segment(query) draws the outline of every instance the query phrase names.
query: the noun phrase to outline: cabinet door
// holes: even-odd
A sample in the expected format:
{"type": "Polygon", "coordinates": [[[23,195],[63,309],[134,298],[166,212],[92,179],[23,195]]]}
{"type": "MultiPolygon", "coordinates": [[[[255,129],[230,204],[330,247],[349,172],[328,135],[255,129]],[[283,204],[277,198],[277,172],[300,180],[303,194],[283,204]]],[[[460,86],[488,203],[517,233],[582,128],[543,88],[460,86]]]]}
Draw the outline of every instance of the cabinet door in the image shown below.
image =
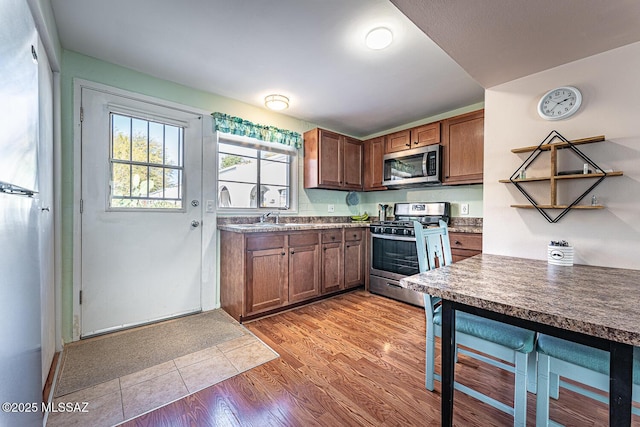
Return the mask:
{"type": "Polygon", "coordinates": [[[343,179],[342,172],[342,156],[343,156],[341,140],[341,135],[321,129],[319,132],[318,156],[319,180],[319,185],[326,187],[341,188],[343,179]]]}
{"type": "Polygon", "coordinates": [[[344,267],[344,275],[345,289],[365,284],[365,242],[363,238],[364,234],[364,230],[347,230],[345,232],[344,267]]]}
{"type": "Polygon", "coordinates": [[[344,177],[343,188],[354,190],[362,190],[362,183],[363,175],[362,171],[363,157],[363,150],[361,141],[356,140],[348,137],[344,137],[343,142],[343,146],[344,154],[342,158],[343,166],[343,172],[342,176],[344,177]]]}
{"type": "Polygon", "coordinates": [[[363,172],[364,176],[363,183],[363,189],[366,191],[381,190],[387,189],[382,184],[383,176],[384,137],[378,137],[364,142],[363,147],[364,151],[363,172]]]}
{"type": "Polygon", "coordinates": [[[305,300],[319,295],[320,286],[320,273],[319,234],[316,232],[305,232],[301,233],[293,233],[289,235],[289,272],[288,276],[289,288],[288,294],[290,303],[305,300]]]}
{"type": "Polygon", "coordinates": [[[484,136],[484,110],[482,110],[443,120],[443,184],[470,184],[483,182],[483,158],[484,136]]]}
{"type": "Polygon", "coordinates": [[[411,134],[411,148],[416,148],[434,144],[439,144],[441,139],[440,136],[440,122],[436,122],[411,129],[410,136],[411,134]]]}
{"type": "Polygon", "coordinates": [[[287,285],[287,265],[288,259],[284,247],[276,248],[247,251],[247,259],[246,308],[247,315],[249,314],[279,307],[284,305],[288,302],[287,285]]]}
{"type": "Polygon", "coordinates": [[[343,244],[341,240],[333,243],[326,243],[322,245],[322,263],[322,281],[321,279],[322,294],[337,291],[344,288],[343,259],[343,244]]]}
{"type": "Polygon", "coordinates": [[[411,148],[410,137],[410,130],[407,129],[387,135],[385,138],[385,154],[406,150],[411,148]]]}

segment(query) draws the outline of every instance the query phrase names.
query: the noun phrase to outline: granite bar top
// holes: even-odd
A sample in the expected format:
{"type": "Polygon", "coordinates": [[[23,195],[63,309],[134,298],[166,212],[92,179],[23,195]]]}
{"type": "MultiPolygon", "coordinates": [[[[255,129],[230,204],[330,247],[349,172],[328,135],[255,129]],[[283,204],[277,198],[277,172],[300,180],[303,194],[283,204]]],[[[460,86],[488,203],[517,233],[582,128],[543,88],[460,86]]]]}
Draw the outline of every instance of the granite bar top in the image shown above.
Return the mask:
{"type": "Polygon", "coordinates": [[[640,269],[635,270],[579,265],[567,266],[551,265],[544,261],[486,254],[480,254],[451,265],[405,278],[399,282],[402,287],[503,314],[631,345],[640,345],[640,269]]]}

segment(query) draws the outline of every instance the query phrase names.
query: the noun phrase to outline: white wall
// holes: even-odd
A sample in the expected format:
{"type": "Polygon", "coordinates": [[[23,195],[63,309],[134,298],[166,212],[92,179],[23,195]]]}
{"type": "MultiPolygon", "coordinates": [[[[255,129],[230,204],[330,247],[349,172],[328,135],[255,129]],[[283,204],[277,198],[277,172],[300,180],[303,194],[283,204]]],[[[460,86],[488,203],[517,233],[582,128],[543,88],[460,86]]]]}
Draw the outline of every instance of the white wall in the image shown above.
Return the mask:
{"type": "MultiPolygon", "coordinates": [[[[546,246],[550,240],[566,240],[575,247],[575,263],[640,269],[640,258],[637,253],[640,243],[640,91],[638,75],[640,68],[640,42],[545,71],[488,89],[485,94],[484,237],[483,252],[541,259],[546,259],[546,246]],[[527,202],[512,184],[497,183],[499,179],[508,178],[525,159],[526,155],[510,153],[512,148],[537,144],[554,128],[569,140],[605,134],[607,141],[579,147],[603,169],[622,170],[625,176],[606,178],[593,192],[606,209],[598,210],[573,210],[557,223],[551,225],[534,209],[511,209],[510,204],[527,202]],[[536,112],[537,102],[547,90],[564,85],[578,86],[583,95],[583,104],[578,113],[568,119],[554,122],[541,119],[536,112]]],[[[588,188],[586,180],[573,180],[567,183],[570,193],[588,188]]],[[[589,204],[590,195],[581,203],[589,204]]],[[[553,217],[561,211],[551,211],[553,217]]]]}

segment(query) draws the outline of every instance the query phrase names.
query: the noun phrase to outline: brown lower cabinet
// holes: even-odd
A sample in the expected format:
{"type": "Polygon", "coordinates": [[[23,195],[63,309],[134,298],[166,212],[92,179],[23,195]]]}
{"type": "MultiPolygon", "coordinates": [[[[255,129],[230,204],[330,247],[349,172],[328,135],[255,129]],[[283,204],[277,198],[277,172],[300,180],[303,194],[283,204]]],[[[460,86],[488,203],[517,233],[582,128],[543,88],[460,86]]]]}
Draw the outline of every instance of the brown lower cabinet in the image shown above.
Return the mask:
{"type": "Polygon", "coordinates": [[[253,318],[327,295],[365,284],[366,254],[366,229],[332,229],[317,231],[299,231],[245,234],[221,230],[220,235],[220,295],[222,308],[238,321],[253,318]]]}
{"type": "Polygon", "coordinates": [[[452,257],[453,262],[457,262],[467,258],[482,253],[482,233],[451,232],[449,234],[452,257]]]}
{"type": "Polygon", "coordinates": [[[268,235],[251,237],[246,241],[246,312],[257,312],[275,308],[282,306],[288,302],[288,259],[285,250],[284,236],[268,235]]]}
{"type": "Polygon", "coordinates": [[[344,288],[344,255],[343,230],[328,230],[321,233],[322,239],[322,278],[321,282],[322,292],[326,293],[338,291],[344,288]]]}
{"type": "Polygon", "coordinates": [[[289,235],[289,242],[288,301],[291,303],[301,301],[320,295],[320,273],[319,242],[318,233],[297,233],[289,235]]]}
{"type": "Polygon", "coordinates": [[[366,234],[364,230],[345,229],[344,270],[344,278],[345,288],[350,288],[358,286],[364,283],[366,249],[364,236],[366,234]]]}

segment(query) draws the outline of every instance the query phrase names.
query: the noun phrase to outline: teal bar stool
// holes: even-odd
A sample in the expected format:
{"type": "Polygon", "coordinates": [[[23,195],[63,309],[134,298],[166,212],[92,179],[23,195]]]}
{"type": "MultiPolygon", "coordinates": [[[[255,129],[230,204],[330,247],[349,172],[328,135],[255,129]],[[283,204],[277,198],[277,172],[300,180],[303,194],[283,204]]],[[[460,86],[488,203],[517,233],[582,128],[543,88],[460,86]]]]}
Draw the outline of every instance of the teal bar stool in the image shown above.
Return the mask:
{"type": "MultiPolygon", "coordinates": [[[[601,395],[579,385],[561,380],[558,381],[558,377],[563,377],[579,383],[605,392],[609,392],[609,352],[551,336],[540,334],[537,341],[538,362],[537,375],[538,392],[536,399],[536,426],[561,426],[549,418],[549,398],[558,399],[558,386],[560,386],[595,400],[608,404],[609,400],[607,396],[601,395]]],[[[636,346],[633,357],[633,401],[638,402],[640,390],[640,352],[636,346]]],[[[640,415],[640,410],[633,406],[632,411],[635,415],[640,415]]]]}
{"type": "MultiPolygon", "coordinates": [[[[456,382],[455,389],[486,403],[514,417],[514,426],[526,426],[527,388],[535,392],[535,332],[463,312],[456,311],[456,345],[462,345],[474,351],[467,351],[461,348],[456,348],[456,354],[464,354],[478,360],[508,371],[515,373],[514,407],[509,406],[491,397],[456,382]],[[530,370],[534,375],[528,375],[530,370]]],[[[414,220],[414,228],[420,273],[451,264],[452,260],[447,224],[440,220],[439,227],[425,228],[418,222],[414,220]]],[[[435,355],[435,336],[441,336],[441,322],[440,303],[441,299],[424,294],[426,321],[426,389],[434,391],[434,380],[440,381],[441,377],[435,373],[434,365],[435,355]]]]}

